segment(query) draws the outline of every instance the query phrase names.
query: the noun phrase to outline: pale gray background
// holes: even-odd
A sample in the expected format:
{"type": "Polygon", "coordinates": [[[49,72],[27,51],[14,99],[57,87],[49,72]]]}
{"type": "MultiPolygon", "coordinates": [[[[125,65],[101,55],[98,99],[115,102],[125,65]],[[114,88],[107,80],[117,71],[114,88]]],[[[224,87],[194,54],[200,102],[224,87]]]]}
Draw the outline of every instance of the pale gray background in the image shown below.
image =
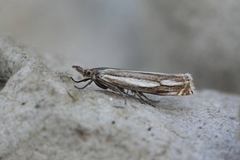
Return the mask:
{"type": "Polygon", "coordinates": [[[84,67],[92,67],[107,66],[138,70],[179,73],[186,72],[193,74],[197,89],[208,88],[227,92],[240,93],[240,17],[240,0],[229,0],[225,1],[219,0],[198,0],[194,1],[190,0],[164,0],[160,1],[146,0],[78,0],[0,0],[0,36],[8,33],[15,36],[20,41],[36,49],[51,61],[49,64],[56,70],[61,70],[73,73],[71,69],[71,64],[78,64],[84,67]]]}

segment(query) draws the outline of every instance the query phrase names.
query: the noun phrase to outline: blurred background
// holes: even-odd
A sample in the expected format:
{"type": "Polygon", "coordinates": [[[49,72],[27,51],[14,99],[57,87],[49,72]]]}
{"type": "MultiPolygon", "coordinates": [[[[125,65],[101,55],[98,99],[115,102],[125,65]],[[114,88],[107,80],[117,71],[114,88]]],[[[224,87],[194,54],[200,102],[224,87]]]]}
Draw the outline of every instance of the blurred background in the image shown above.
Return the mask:
{"type": "Polygon", "coordinates": [[[149,71],[176,73],[183,73],[188,72],[193,75],[197,89],[213,89],[231,93],[240,94],[240,0],[230,0],[226,1],[218,0],[170,0],[92,0],[0,0],[0,36],[7,34],[13,35],[19,41],[35,49],[51,62],[48,65],[57,71],[65,71],[76,74],[71,68],[72,64],[77,64],[86,68],[103,67],[110,67],[149,71]]]}

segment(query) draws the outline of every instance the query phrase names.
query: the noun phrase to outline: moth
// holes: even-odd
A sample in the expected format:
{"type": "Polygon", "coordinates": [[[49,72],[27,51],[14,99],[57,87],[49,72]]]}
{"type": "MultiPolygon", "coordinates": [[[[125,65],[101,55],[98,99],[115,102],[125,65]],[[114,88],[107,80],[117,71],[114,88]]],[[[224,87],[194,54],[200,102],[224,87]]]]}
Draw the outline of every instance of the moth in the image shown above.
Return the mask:
{"type": "Polygon", "coordinates": [[[126,70],[115,68],[99,67],[101,68],[84,69],[79,66],[73,65],[72,67],[81,74],[85,78],[81,80],[77,81],[70,77],[75,83],[80,83],[90,81],[82,87],[74,86],[79,89],[84,89],[93,82],[99,87],[103,89],[109,89],[119,93],[124,97],[126,103],[125,95],[129,95],[128,91],[130,91],[138,97],[144,103],[152,105],[153,104],[148,101],[152,101],[144,93],[163,96],[184,96],[193,94],[195,89],[192,76],[188,73],[182,74],[172,74],[152,72],[136,71],[130,70],[126,70]]]}

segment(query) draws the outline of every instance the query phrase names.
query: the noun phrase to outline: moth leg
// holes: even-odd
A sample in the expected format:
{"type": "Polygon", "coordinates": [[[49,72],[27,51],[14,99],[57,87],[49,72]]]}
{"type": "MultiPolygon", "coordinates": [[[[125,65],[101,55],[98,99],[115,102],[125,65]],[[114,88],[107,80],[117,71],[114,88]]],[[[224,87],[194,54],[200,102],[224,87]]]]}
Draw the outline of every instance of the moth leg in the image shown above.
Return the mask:
{"type": "Polygon", "coordinates": [[[124,88],[118,87],[117,87],[120,91],[126,93],[124,90],[124,88]]]}
{"type": "Polygon", "coordinates": [[[75,80],[71,77],[70,77],[72,80],[73,81],[76,83],[79,83],[87,81],[91,79],[92,78],[88,78],[78,81],[75,80]]]}
{"type": "Polygon", "coordinates": [[[104,81],[98,80],[98,83],[102,84],[108,88],[112,90],[121,94],[125,101],[125,106],[126,104],[126,98],[124,94],[128,94],[127,95],[129,94],[125,93],[123,88],[117,87],[111,84],[104,81]]]}
{"type": "Polygon", "coordinates": [[[118,88],[120,87],[116,87],[111,85],[112,86],[107,86],[108,88],[121,94],[123,97],[125,101],[125,106],[127,104],[126,101],[125,93],[126,94],[124,91],[121,91],[123,90],[118,88]]]}
{"type": "Polygon", "coordinates": [[[132,95],[128,93],[129,91],[129,90],[119,87],[117,87],[120,91],[126,95],[129,95],[127,96],[132,97],[132,95]]]}
{"type": "Polygon", "coordinates": [[[155,107],[153,104],[148,101],[148,97],[147,99],[146,96],[142,94],[140,94],[142,93],[137,91],[133,91],[132,92],[136,94],[134,95],[137,95],[140,99],[142,101],[147,104],[151,105],[151,106],[155,107]],[[147,100],[144,99],[145,97],[146,99],[147,100]],[[143,97],[144,97],[144,98],[143,99],[143,97]]]}
{"type": "Polygon", "coordinates": [[[93,80],[92,80],[85,85],[86,86],[80,87],[74,86],[75,88],[80,89],[84,89],[85,88],[93,82],[93,80]]]}
{"type": "Polygon", "coordinates": [[[153,102],[160,102],[158,101],[152,100],[150,99],[145,95],[141,92],[138,92],[139,94],[147,100],[153,102]]]}
{"type": "Polygon", "coordinates": [[[134,98],[140,97],[139,98],[141,99],[137,99],[142,103],[147,103],[145,101],[141,96],[137,95],[137,92],[136,91],[132,91],[131,89],[131,91],[134,96],[134,98]]]}

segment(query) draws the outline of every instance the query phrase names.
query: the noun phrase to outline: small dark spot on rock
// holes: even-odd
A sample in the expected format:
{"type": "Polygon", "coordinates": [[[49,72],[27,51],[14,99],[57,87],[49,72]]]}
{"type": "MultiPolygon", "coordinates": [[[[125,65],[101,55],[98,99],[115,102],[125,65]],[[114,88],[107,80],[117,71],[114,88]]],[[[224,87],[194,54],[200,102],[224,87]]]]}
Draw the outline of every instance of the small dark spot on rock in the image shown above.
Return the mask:
{"type": "Polygon", "coordinates": [[[198,127],[198,129],[202,129],[202,127],[198,127]]]}
{"type": "Polygon", "coordinates": [[[85,139],[86,141],[89,135],[89,133],[87,133],[84,129],[78,128],[74,130],[76,131],[75,132],[78,136],[80,138],[85,141],[85,139]]]}
{"type": "Polygon", "coordinates": [[[115,121],[112,121],[112,124],[115,124],[115,121]]]}
{"type": "Polygon", "coordinates": [[[151,131],[152,128],[150,127],[149,126],[148,131],[151,131]]]}
{"type": "Polygon", "coordinates": [[[26,103],[27,102],[22,102],[21,105],[25,105],[26,103]]]}
{"type": "Polygon", "coordinates": [[[235,117],[228,117],[232,120],[235,120],[235,117]]]}
{"type": "Polygon", "coordinates": [[[215,134],[215,138],[218,138],[217,134],[216,136],[215,134]]]}
{"type": "Polygon", "coordinates": [[[47,128],[46,127],[42,127],[42,131],[46,131],[47,128]]]}
{"type": "Polygon", "coordinates": [[[36,109],[40,108],[40,106],[41,105],[37,104],[35,106],[36,109]]]}
{"type": "Polygon", "coordinates": [[[124,107],[122,106],[112,106],[119,109],[124,109],[124,107]]]}

